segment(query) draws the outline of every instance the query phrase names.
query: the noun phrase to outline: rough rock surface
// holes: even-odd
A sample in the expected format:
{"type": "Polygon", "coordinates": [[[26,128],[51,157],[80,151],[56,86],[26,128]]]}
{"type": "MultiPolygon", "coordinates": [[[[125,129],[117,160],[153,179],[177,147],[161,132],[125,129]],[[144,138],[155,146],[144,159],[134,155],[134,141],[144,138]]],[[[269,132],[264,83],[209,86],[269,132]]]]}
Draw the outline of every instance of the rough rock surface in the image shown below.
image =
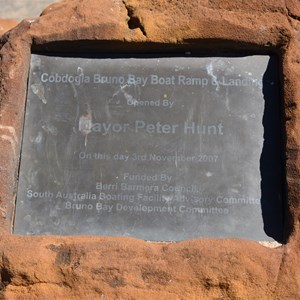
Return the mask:
{"type": "Polygon", "coordinates": [[[24,20],[13,30],[3,35],[0,44],[0,264],[0,296],[4,299],[300,299],[300,186],[299,182],[300,168],[300,80],[300,13],[298,0],[202,0],[181,1],[177,0],[69,0],[49,6],[39,18],[24,20]],[[176,243],[152,243],[129,238],[79,237],[22,237],[11,234],[16,188],[22,124],[23,120],[30,51],[71,51],[97,51],[105,49],[111,51],[167,51],[178,50],[211,52],[218,51],[250,51],[256,53],[276,53],[280,59],[282,74],[282,124],[285,135],[286,181],[286,245],[272,249],[251,241],[232,239],[198,239],[176,243]]]}

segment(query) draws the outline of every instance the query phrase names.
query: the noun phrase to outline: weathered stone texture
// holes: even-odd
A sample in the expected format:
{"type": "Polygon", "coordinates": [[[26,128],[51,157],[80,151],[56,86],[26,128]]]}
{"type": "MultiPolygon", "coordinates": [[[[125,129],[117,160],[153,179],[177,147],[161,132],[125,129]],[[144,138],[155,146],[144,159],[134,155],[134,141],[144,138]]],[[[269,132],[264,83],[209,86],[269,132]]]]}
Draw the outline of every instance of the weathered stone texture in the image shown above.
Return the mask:
{"type": "Polygon", "coordinates": [[[6,32],[7,31],[14,27],[18,24],[18,21],[11,19],[0,19],[0,36],[6,32]]]}
{"type": "Polygon", "coordinates": [[[111,299],[211,299],[215,298],[234,299],[252,299],[253,294],[262,299],[273,299],[284,248],[279,248],[274,250],[266,248],[254,242],[230,240],[195,240],[172,244],[142,242],[134,239],[110,238],[45,238],[29,238],[15,238],[11,237],[5,240],[7,246],[2,257],[2,266],[6,271],[5,294],[8,298],[23,294],[24,299],[38,299],[43,296],[48,298],[53,292],[57,297],[66,298],[95,298],[101,296],[111,299]]]}
{"type": "Polygon", "coordinates": [[[300,215],[299,188],[300,162],[299,158],[300,142],[300,119],[299,103],[300,99],[299,4],[298,0],[198,1],[136,0],[69,0],[49,6],[39,18],[22,21],[15,29],[3,35],[0,44],[0,256],[0,283],[1,297],[5,299],[213,299],[300,299],[300,215]],[[275,53],[279,56],[282,70],[283,129],[286,140],[286,174],[287,178],[286,229],[287,244],[275,249],[267,248],[255,242],[233,239],[198,239],[177,243],[150,243],[136,239],[91,237],[21,237],[11,235],[12,219],[16,190],[18,165],[30,51],[98,51],[103,49],[113,51],[163,51],[178,50],[206,52],[229,51],[261,53],[275,53]]]}

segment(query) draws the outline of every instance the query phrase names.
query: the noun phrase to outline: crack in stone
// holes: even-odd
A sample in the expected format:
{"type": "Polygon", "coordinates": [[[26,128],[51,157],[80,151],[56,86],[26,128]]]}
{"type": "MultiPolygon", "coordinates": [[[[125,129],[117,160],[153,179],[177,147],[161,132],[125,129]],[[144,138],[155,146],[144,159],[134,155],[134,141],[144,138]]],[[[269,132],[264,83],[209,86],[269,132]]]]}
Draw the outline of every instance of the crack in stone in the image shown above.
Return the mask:
{"type": "Polygon", "coordinates": [[[129,29],[133,30],[136,29],[140,29],[142,33],[146,38],[147,36],[144,26],[141,21],[139,16],[136,15],[135,12],[134,8],[128,5],[127,4],[125,0],[122,1],[127,11],[127,14],[129,18],[128,23],[128,25],[129,29]]]}
{"type": "Polygon", "coordinates": [[[288,7],[287,3],[286,2],[285,0],[285,6],[289,17],[297,21],[300,21],[300,16],[294,15],[290,10],[288,7]]]}
{"type": "Polygon", "coordinates": [[[288,9],[288,16],[293,19],[297,21],[300,21],[300,17],[293,14],[291,12],[288,8],[287,11],[288,9]]]}

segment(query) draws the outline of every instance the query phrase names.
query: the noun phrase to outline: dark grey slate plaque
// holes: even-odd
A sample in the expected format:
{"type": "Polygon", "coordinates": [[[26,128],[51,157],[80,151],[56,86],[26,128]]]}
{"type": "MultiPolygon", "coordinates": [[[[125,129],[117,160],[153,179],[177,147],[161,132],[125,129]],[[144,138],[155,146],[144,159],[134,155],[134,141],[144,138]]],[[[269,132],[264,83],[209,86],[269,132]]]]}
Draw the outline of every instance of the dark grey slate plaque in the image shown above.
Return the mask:
{"type": "Polygon", "coordinates": [[[20,169],[14,232],[19,234],[131,236],[148,240],[173,241],[202,237],[232,237],[259,240],[280,239],[282,224],[281,216],[279,114],[278,84],[276,67],[269,56],[225,57],[202,58],[198,57],[100,58],[79,58],[32,55],[20,169]]]}

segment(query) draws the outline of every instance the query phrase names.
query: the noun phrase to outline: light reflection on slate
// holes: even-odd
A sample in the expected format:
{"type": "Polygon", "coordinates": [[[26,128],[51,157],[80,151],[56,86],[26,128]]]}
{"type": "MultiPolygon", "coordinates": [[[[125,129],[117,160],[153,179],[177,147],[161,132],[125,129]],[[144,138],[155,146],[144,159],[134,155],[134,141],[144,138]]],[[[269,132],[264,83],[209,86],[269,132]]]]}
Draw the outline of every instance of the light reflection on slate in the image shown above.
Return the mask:
{"type": "Polygon", "coordinates": [[[197,57],[99,58],[79,58],[32,55],[20,167],[14,233],[25,235],[83,235],[130,236],[148,240],[173,241],[202,237],[232,237],[259,240],[281,239],[280,151],[279,142],[279,107],[277,69],[270,56],[224,57],[201,58],[197,57]],[[270,65],[276,69],[268,73],[270,65]],[[270,115],[266,114],[268,102],[270,115]],[[263,200],[264,190],[267,198],[263,200]],[[270,133],[266,137],[267,127],[270,133]]]}

